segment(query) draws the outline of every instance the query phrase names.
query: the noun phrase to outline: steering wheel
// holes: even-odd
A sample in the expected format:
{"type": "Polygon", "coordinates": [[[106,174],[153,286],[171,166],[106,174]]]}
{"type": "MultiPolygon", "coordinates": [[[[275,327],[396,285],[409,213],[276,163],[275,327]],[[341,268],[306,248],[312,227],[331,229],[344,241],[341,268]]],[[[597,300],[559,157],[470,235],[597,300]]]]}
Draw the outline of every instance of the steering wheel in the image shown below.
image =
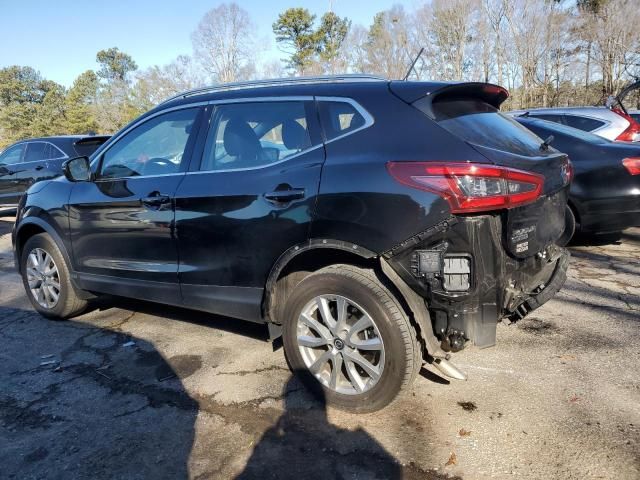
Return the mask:
{"type": "Polygon", "coordinates": [[[159,157],[154,157],[144,162],[144,173],[148,175],[150,171],[152,172],[157,169],[163,173],[173,173],[173,169],[168,168],[176,166],[171,162],[165,158],[159,157]]]}

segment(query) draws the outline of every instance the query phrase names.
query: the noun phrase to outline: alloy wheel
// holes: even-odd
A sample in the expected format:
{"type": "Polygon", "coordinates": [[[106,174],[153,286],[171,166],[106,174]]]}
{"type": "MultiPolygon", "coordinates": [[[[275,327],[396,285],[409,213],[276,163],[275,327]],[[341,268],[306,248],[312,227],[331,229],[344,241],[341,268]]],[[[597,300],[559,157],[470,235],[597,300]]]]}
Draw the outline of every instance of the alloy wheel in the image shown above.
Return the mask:
{"type": "Polygon", "coordinates": [[[26,268],[27,280],[31,293],[38,304],[42,307],[48,309],[54,308],[58,303],[61,291],[59,272],[51,254],[40,248],[35,248],[28,254],[26,268]]]}
{"type": "Polygon", "coordinates": [[[368,391],[377,384],[383,373],[385,354],[383,340],[373,319],[363,308],[353,301],[343,296],[335,295],[320,295],[311,300],[302,310],[297,323],[297,342],[302,357],[308,369],[325,387],[342,394],[356,395],[368,391]]]}

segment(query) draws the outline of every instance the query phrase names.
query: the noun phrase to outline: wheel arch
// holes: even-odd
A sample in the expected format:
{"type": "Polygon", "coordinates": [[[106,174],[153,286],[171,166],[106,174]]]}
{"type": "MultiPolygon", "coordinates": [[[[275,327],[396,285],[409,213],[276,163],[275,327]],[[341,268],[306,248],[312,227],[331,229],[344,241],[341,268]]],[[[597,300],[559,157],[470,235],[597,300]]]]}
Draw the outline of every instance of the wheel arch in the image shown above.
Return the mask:
{"type": "Polygon", "coordinates": [[[38,234],[47,233],[57,245],[61,252],[68,266],[70,271],[72,271],[70,257],[64,242],[58,232],[49,224],[43,220],[37,217],[31,217],[23,220],[16,230],[14,247],[16,268],[21,274],[21,265],[20,259],[22,254],[22,250],[28,239],[38,234]]]}
{"type": "Polygon", "coordinates": [[[422,298],[416,293],[396,274],[388,263],[377,254],[367,249],[348,242],[326,239],[312,240],[302,245],[296,245],[285,252],[273,266],[267,280],[263,302],[263,316],[269,326],[272,340],[280,335],[280,330],[282,310],[290,292],[309,274],[322,268],[337,263],[344,263],[371,269],[396,297],[411,320],[417,328],[417,334],[425,352],[434,357],[443,358],[445,357],[433,332],[430,316],[422,298]]]}
{"type": "Polygon", "coordinates": [[[332,239],[313,239],[303,244],[299,244],[290,248],[281,255],[272,267],[266,282],[263,303],[263,315],[268,324],[280,324],[279,318],[282,313],[281,309],[288,294],[301,280],[311,273],[329,265],[339,263],[345,263],[373,268],[377,263],[377,254],[356,244],[332,239]]]}

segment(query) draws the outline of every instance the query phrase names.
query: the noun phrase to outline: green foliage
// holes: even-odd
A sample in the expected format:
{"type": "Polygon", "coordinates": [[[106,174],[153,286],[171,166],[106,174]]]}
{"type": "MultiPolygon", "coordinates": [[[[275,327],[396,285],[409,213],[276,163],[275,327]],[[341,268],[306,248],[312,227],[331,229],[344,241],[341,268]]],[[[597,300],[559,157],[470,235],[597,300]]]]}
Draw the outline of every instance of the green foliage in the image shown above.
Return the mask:
{"type": "Polygon", "coordinates": [[[117,47],[99,51],[96,56],[96,61],[100,64],[100,69],[97,73],[98,76],[108,82],[117,81],[126,81],[128,74],[136,70],[138,66],[130,55],[120,51],[117,47]]]}
{"type": "Polygon", "coordinates": [[[319,29],[319,34],[321,38],[321,43],[320,56],[323,61],[333,61],[338,55],[340,49],[351,27],[351,21],[346,18],[341,18],[332,12],[328,12],[323,15],[319,29]]]}
{"type": "Polygon", "coordinates": [[[314,56],[319,52],[322,33],[314,29],[315,15],[312,15],[306,8],[289,8],[279,16],[277,21],[271,25],[276,36],[276,41],[285,47],[283,48],[290,53],[290,57],[287,62],[288,66],[300,73],[304,73],[305,69],[312,64],[314,56]]]}
{"type": "Polygon", "coordinates": [[[64,132],[64,98],[66,93],[64,87],[48,80],[43,80],[39,73],[30,67],[11,66],[0,70],[0,130],[2,134],[0,141],[0,148],[20,139],[28,137],[51,134],[50,132],[64,132]]]}
{"type": "Polygon", "coordinates": [[[65,105],[66,91],[64,87],[51,81],[46,81],[46,88],[47,92],[38,108],[37,114],[33,119],[31,126],[34,136],[46,136],[66,134],[68,131],[65,110],[65,105]]]}
{"type": "Polygon", "coordinates": [[[85,133],[98,130],[98,123],[95,114],[95,105],[97,100],[99,81],[96,73],[92,70],[88,70],[77,77],[69,91],[65,100],[65,104],[67,127],[67,133],[72,134],[85,134],[85,133]]]}
{"type": "Polygon", "coordinates": [[[10,66],[0,70],[0,106],[5,106],[14,103],[22,103],[41,102],[46,92],[43,91],[43,80],[39,73],[30,67],[10,66]]]}
{"type": "Polygon", "coordinates": [[[279,15],[278,19],[272,26],[277,41],[283,50],[291,56],[286,60],[287,66],[299,74],[303,74],[314,67],[317,71],[322,68],[317,63],[322,62],[331,64],[336,60],[351,26],[351,21],[346,18],[341,18],[332,12],[328,12],[323,15],[318,28],[314,26],[317,17],[304,8],[290,8],[279,15]]]}

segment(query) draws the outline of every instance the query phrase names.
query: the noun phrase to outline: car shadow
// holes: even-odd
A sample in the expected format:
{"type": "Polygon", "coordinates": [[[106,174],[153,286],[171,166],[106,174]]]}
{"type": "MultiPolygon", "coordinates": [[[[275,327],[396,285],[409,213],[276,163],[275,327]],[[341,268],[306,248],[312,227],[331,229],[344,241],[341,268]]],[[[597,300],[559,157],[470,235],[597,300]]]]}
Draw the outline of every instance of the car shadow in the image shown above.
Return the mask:
{"type": "Polygon", "coordinates": [[[621,244],[621,240],[623,236],[623,232],[612,232],[614,233],[600,234],[576,234],[569,243],[568,247],[579,247],[602,246],[614,244],[617,245],[621,244]]]}
{"type": "Polygon", "coordinates": [[[412,465],[404,466],[379,443],[363,429],[347,430],[332,424],[327,417],[326,398],[320,393],[312,407],[300,401],[301,396],[297,394],[301,387],[297,376],[292,376],[283,389],[284,403],[284,411],[274,424],[265,432],[257,443],[243,471],[234,478],[238,480],[261,479],[336,479],[341,478],[390,479],[411,478],[436,479],[453,478],[433,472],[424,471],[412,465]]]}
{"type": "Polygon", "coordinates": [[[194,438],[194,425],[199,409],[198,402],[189,395],[172,365],[146,340],[77,321],[52,322],[31,311],[0,306],[0,375],[3,385],[0,395],[0,462],[3,478],[65,478],[84,479],[107,478],[189,478],[189,458],[194,438]]]}
{"type": "MultiPolygon", "coordinates": [[[[0,399],[0,462],[4,478],[72,478],[76,479],[119,478],[185,479],[193,477],[194,443],[198,413],[212,407],[192,397],[183,384],[184,379],[196,371],[176,364],[176,357],[166,358],[147,340],[77,320],[58,322],[46,320],[34,311],[0,306],[0,378],[4,379],[0,399]]],[[[269,418],[269,427],[263,431],[237,479],[411,478],[441,479],[452,478],[434,471],[425,471],[412,464],[404,466],[363,428],[342,429],[328,421],[325,398],[313,399],[295,376],[291,376],[283,390],[284,410],[276,419],[257,410],[251,412],[250,417],[269,418]]],[[[247,417],[250,404],[220,409],[231,423],[247,417]]],[[[213,431],[199,440],[217,444],[226,440],[213,431]]],[[[227,457],[213,461],[227,463],[227,457]]],[[[210,451],[200,446],[196,452],[210,451]]]]}

